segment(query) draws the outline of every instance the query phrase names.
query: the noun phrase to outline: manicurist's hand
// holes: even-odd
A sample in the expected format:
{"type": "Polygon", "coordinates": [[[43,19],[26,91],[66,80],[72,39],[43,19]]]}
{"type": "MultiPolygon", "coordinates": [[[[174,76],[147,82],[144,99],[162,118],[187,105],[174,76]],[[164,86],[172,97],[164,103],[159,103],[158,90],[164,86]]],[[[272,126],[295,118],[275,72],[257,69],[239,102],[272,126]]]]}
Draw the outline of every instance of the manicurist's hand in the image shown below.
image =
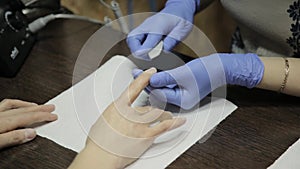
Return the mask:
{"type": "MultiPolygon", "coordinates": [[[[170,103],[181,107],[184,109],[190,109],[196,105],[201,100],[217,88],[227,84],[244,86],[250,88],[256,87],[259,84],[263,77],[264,71],[264,65],[258,56],[252,53],[244,54],[234,54],[218,53],[196,59],[195,59],[182,66],[169,70],[156,73],[151,77],[149,86],[147,86],[146,91],[150,92],[154,90],[156,91],[151,93],[160,101],[170,103]]],[[[136,78],[142,71],[136,69],[133,73],[136,78]]]]}
{"type": "Polygon", "coordinates": [[[86,143],[86,147],[81,151],[69,168],[123,168],[133,162],[143,154],[152,144],[156,137],[168,131],[178,127],[185,123],[185,118],[173,118],[172,114],[169,112],[155,108],[149,107],[139,107],[133,108],[131,105],[143,89],[148,85],[150,78],[157,70],[153,68],[144,72],[136,79],[129,86],[121,95],[117,100],[107,107],[107,108],[92,127],[89,133],[89,136],[86,143]]]}
{"type": "Polygon", "coordinates": [[[36,137],[36,133],[34,129],[27,127],[34,124],[44,122],[49,122],[57,120],[57,115],[51,113],[55,109],[54,105],[36,105],[38,104],[18,100],[4,99],[0,104],[0,149],[11,146],[20,144],[25,143],[32,140],[36,137]]]}
{"type": "Polygon", "coordinates": [[[151,60],[147,53],[151,50],[163,39],[163,51],[170,51],[174,46],[185,38],[193,28],[193,17],[197,10],[197,6],[200,4],[200,0],[168,0],[164,8],[158,13],[152,16],[147,19],[139,26],[129,33],[127,39],[127,43],[133,55],[137,58],[145,60],[151,60]]]}

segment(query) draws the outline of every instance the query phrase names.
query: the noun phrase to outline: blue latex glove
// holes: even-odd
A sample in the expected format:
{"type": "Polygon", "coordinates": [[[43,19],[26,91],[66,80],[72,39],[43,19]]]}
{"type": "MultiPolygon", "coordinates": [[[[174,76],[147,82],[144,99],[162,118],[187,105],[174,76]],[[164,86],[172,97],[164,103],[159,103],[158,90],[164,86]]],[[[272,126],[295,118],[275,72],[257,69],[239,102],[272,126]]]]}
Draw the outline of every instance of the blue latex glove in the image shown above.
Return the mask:
{"type": "MultiPolygon", "coordinates": [[[[150,86],[147,87],[147,91],[150,92],[155,89],[156,92],[153,93],[158,100],[164,101],[181,107],[184,109],[190,109],[211,92],[217,88],[227,84],[238,85],[252,88],[259,84],[263,76],[264,69],[264,65],[256,54],[248,53],[250,54],[215,54],[205,57],[195,59],[185,65],[179,67],[174,69],[162,72],[159,72],[153,75],[150,80],[150,86]],[[168,87],[171,85],[177,85],[173,88],[168,87]]],[[[133,73],[137,74],[138,70],[133,73]]]]}
{"type": "Polygon", "coordinates": [[[148,18],[138,27],[128,34],[127,43],[130,49],[132,54],[137,58],[145,60],[150,60],[150,57],[148,55],[149,51],[152,49],[163,39],[163,51],[170,51],[178,42],[183,40],[188,34],[192,30],[193,24],[193,18],[195,13],[200,5],[200,0],[168,0],[163,10],[153,16],[148,18]]]}

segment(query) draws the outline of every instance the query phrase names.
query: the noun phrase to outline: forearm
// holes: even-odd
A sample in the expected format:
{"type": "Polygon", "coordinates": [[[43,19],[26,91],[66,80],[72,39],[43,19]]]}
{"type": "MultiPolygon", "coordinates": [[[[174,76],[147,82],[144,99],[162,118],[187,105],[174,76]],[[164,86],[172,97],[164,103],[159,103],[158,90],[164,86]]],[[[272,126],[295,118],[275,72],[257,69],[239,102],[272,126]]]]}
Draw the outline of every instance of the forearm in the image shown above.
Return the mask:
{"type": "MultiPolygon", "coordinates": [[[[93,169],[117,169],[121,167],[118,167],[118,158],[110,153],[103,150],[99,147],[94,145],[87,145],[75,158],[71,165],[70,164],[69,169],[80,169],[84,168],[93,169]]],[[[95,144],[91,142],[90,142],[90,144],[95,144]]]]}
{"type": "MultiPolygon", "coordinates": [[[[284,59],[279,57],[263,57],[259,58],[261,59],[265,66],[263,78],[259,85],[256,87],[260,88],[275,91],[279,91],[280,88],[284,80],[285,76],[285,67],[286,67],[284,59]]],[[[300,80],[299,76],[300,70],[300,59],[294,58],[288,58],[289,64],[289,73],[287,79],[286,85],[283,91],[282,92],[286,94],[297,96],[300,96],[300,80]]]]}

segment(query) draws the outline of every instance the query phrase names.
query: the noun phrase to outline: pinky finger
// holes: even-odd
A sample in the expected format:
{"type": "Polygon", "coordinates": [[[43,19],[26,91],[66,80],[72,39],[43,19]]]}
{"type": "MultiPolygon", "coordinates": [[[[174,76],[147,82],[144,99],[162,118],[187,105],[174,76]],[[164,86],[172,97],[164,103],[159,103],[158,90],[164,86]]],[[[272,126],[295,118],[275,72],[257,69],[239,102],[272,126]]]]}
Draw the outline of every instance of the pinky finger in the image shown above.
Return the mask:
{"type": "Polygon", "coordinates": [[[19,130],[15,130],[5,133],[0,134],[0,149],[1,149],[12,146],[22,144],[28,142],[32,140],[36,137],[36,133],[34,129],[21,129],[19,130]]]}
{"type": "Polygon", "coordinates": [[[153,127],[150,128],[149,136],[151,137],[155,137],[160,135],[168,131],[172,130],[181,126],[186,122],[186,119],[184,118],[172,118],[174,119],[166,120],[158,124],[153,127]]]}

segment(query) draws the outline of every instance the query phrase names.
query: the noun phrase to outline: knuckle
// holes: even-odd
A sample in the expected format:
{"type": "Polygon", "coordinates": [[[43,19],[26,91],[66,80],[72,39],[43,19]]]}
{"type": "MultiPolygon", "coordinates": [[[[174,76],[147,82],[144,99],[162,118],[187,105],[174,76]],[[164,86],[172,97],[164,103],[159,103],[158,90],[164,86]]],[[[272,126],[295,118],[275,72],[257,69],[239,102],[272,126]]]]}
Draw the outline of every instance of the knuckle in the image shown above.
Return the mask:
{"type": "Polygon", "coordinates": [[[12,100],[10,99],[3,99],[1,103],[3,103],[5,105],[11,105],[12,104],[12,100]]]}
{"type": "Polygon", "coordinates": [[[33,121],[38,121],[46,116],[46,112],[37,112],[33,113],[33,114],[31,118],[33,121]]]}
{"type": "Polygon", "coordinates": [[[161,126],[162,131],[166,131],[167,130],[169,126],[168,123],[162,123],[161,126]]]}
{"type": "Polygon", "coordinates": [[[45,116],[42,115],[46,112],[35,112],[29,111],[31,112],[27,112],[29,113],[25,115],[24,113],[24,116],[20,117],[20,119],[19,123],[23,122],[22,123],[22,125],[28,125],[33,123],[31,122],[35,122],[40,121],[41,118],[45,116]]]}
{"type": "Polygon", "coordinates": [[[33,111],[37,111],[48,112],[52,111],[54,109],[49,105],[39,105],[37,106],[33,106],[32,109],[33,111]]]}
{"type": "Polygon", "coordinates": [[[150,130],[146,132],[143,132],[141,135],[142,138],[146,138],[151,137],[155,134],[152,133],[154,132],[150,130]]]}
{"type": "Polygon", "coordinates": [[[12,133],[9,139],[9,143],[12,144],[19,144],[24,142],[25,138],[25,134],[23,132],[19,131],[16,131],[12,133]]]}
{"type": "Polygon", "coordinates": [[[5,131],[5,132],[11,129],[10,128],[9,126],[11,126],[14,122],[15,121],[11,118],[9,117],[7,118],[6,118],[2,120],[1,121],[1,126],[0,124],[1,130],[1,131],[5,131]]]}

